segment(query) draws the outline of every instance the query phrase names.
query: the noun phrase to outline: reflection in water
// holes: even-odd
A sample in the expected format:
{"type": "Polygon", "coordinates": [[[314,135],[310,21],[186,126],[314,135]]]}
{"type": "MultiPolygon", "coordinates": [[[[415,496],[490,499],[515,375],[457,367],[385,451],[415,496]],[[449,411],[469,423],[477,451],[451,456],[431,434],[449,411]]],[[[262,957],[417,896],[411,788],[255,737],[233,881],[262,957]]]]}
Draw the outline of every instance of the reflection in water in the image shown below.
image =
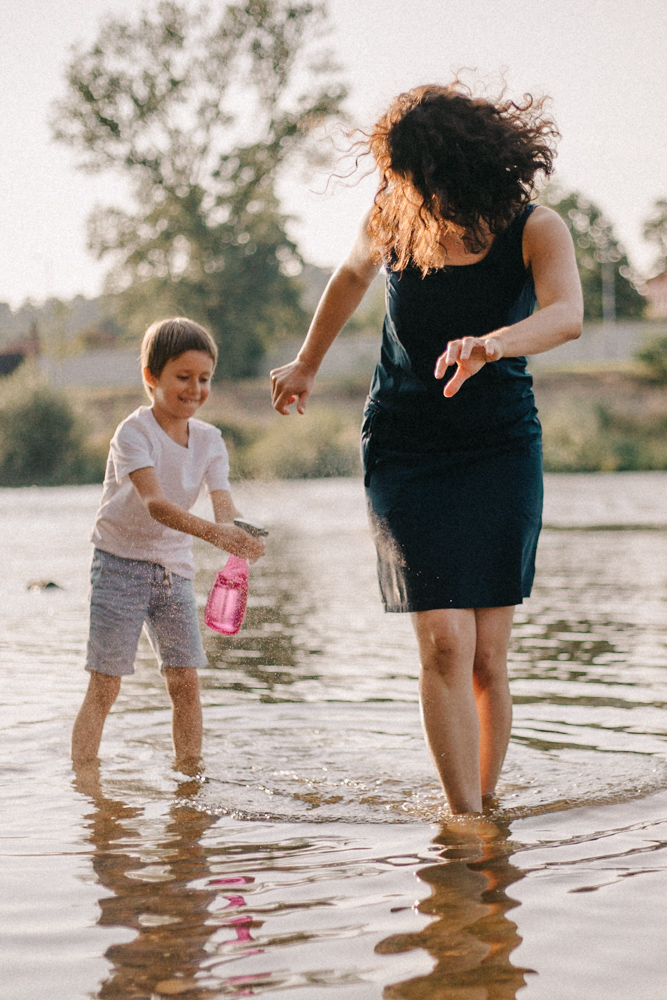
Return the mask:
{"type": "Polygon", "coordinates": [[[213,877],[201,839],[216,819],[192,805],[203,780],[196,776],[180,783],[177,797],[159,831],[143,811],[104,794],[97,764],[78,769],[74,787],[93,801],[94,811],[86,817],[89,842],[93,845],[92,864],[99,883],[113,894],[100,898],[100,926],[124,926],[138,933],[131,942],[112,945],[105,954],[113,969],[96,994],[99,1000],[117,1000],[153,996],[177,996],[189,1000],[206,1000],[218,996],[221,984],[237,995],[248,995],[250,982],[258,977],[207,977],[206,967],[211,958],[209,944],[214,933],[226,939],[216,944],[217,962],[258,953],[252,935],[253,918],[247,911],[243,888],[254,881],[250,876],[213,877]]]}
{"type": "MultiPolygon", "coordinates": [[[[272,539],[272,560],[252,570],[252,589],[243,628],[237,636],[221,638],[219,634],[204,630],[205,646],[212,668],[226,668],[224,689],[246,695],[259,695],[263,703],[300,700],[290,689],[296,682],[319,681],[317,673],[304,669],[299,661],[304,655],[315,656],[321,651],[309,645],[304,649],[303,637],[298,648],[295,642],[296,625],[307,619],[311,606],[309,587],[291,558],[289,536],[277,536],[272,539]]],[[[203,688],[215,688],[220,686],[221,673],[214,669],[203,673],[203,688]]],[[[208,585],[210,570],[202,572],[202,589],[208,585]]]]}
{"type": "Polygon", "coordinates": [[[506,888],[523,877],[523,872],[510,863],[509,828],[486,821],[465,820],[445,825],[433,842],[442,846],[443,864],[430,865],[417,871],[418,877],[430,887],[432,894],[417,905],[418,911],[435,919],[420,932],[392,936],[382,941],[375,950],[381,954],[395,954],[419,948],[426,950],[435,961],[435,966],[429,974],[386,987],[383,996],[389,1000],[458,1000],[480,998],[487,1000],[514,1000],[517,991],[526,984],[526,970],[513,966],[510,961],[511,952],[522,942],[515,925],[506,915],[518,903],[506,894],[506,888]]]}
{"type": "MultiPolygon", "coordinates": [[[[88,530],[99,492],[85,488],[0,492],[6,567],[1,579],[4,761],[2,935],[11,942],[0,956],[0,983],[11,1000],[42,992],[73,1000],[163,1000],[170,995],[195,1000],[230,995],[349,996],[388,997],[445,998],[593,996],[650,1000],[666,994],[660,905],[667,885],[667,792],[639,801],[637,795],[667,786],[667,473],[633,477],[568,477],[552,481],[547,522],[571,529],[543,532],[534,597],[518,610],[510,661],[516,720],[494,820],[512,824],[513,856],[503,828],[466,839],[456,824],[445,827],[433,854],[428,824],[447,818],[418,723],[415,640],[406,616],[385,616],[377,599],[374,560],[359,483],[335,481],[243,486],[238,497],[248,512],[271,525],[270,552],[252,571],[251,601],[245,630],[234,640],[208,634],[210,668],[202,673],[207,781],[183,781],[177,791],[168,769],[170,708],[150,650],[142,645],[136,675],[126,679],[105,732],[103,786],[96,771],[79,774],[72,797],[66,744],[83,683],[81,668],[87,624],[88,530]],[[643,513],[666,530],[599,531],[604,522],[640,524],[643,513]],[[34,578],[55,579],[63,589],[33,594],[25,585],[34,578]],[[413,908],[415,870],[426,899],[413,908]],[[512,964],[539,969],[539,978],[512,964]]],[[[200,548],[197,592],[202,605],[220,559],[215,550],[200,548]]]]}

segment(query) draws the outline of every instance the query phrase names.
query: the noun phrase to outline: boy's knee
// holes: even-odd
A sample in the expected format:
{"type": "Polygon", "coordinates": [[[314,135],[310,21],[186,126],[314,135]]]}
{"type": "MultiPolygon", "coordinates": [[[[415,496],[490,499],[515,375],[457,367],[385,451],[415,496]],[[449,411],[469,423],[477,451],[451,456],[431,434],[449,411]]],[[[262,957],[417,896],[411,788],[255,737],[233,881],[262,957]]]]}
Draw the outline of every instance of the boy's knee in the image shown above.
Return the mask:
{"type": "Polygon", "coordinates": [[[92,698],[98,704],[108,710],[114,703],[120,690],[121,680],[120,676],[115,676],[103,674],[96,671],[91,671],[88,692],[88,697],[92,698]]]}
{"type": "Polygon", "coordinates": [[[165,668],[164,673],[168,692],[172,700],[189,699],[198,699],[199,695],[199,682],[196,668],[165,668]]]}

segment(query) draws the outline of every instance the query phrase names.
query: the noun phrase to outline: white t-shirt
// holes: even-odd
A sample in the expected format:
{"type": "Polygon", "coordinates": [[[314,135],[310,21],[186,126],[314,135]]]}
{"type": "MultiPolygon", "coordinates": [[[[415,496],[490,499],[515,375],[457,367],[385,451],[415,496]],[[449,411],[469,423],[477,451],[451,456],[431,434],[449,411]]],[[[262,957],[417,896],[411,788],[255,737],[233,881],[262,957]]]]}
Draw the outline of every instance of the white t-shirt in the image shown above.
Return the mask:
{"type": "Polygon", "coordinates": [[[91,539],[96,547],[117,556],[154,562],[179,575],[193,580],[195,573],[192,552],[192,536],[166,526],[150,517],[128,475],[141,468],[153,467],[166,498],[188,510],[195,504],[203,482],[209,491],[229,489],[229,462],[227,450],[219,430],[206,422],[193,418],[189,419],[189,435],[187,447],[179,445],[160,426],[149,406],[141,406],[119,425],[111,442],[101,501],[91,539]]]}

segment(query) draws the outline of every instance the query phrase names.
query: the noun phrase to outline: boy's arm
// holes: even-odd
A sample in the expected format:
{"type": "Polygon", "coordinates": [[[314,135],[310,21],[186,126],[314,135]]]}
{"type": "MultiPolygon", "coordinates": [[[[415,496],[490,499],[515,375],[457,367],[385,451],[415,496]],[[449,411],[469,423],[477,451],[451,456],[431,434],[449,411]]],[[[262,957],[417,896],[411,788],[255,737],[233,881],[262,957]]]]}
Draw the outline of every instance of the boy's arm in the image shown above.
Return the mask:
{"type": "Polygon", "coordinates": [[[232,523],[234,519],[242,516],[240,511],[236,508],[230,491],[226,490],[211,490],[210,495],[216,523],[232,523]]]}
{"type": "MultiPolygon", "coordinates": [[[[146,467],[131,472],[129,476],[141,500],[151,517],[166,526],[203,539],[221,549],[248,560],[253,563],[264,554],[266,544],[260,539],[254,538],[241,528],[233,524],[233,516],[230,522],[215,523],[194,515],[165,497],[154,468],[146,467]]],[[[224,493],[228,491],[213,491],[217,493],[224,493]]]]}

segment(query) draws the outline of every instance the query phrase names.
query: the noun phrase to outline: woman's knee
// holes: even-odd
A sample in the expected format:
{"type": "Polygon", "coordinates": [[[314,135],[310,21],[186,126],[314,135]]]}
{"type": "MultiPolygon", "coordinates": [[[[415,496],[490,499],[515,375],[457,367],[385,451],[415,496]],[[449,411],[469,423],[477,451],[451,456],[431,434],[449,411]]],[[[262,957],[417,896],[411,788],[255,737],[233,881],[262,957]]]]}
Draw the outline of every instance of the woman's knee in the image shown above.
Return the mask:
{"type": "Polygon", "coordinates": [[[475,642],[473,617],[462,612],[438,614],[427,617],[431,613],[424,613],[424,619],[417,625],[422,671],[448,676],[463,669],[469,673],[474,656],[475,642]]]}
{"type": "Polygon", "coordinates": [[[483,691],[496,686],[507,687],[507,657],[514,611],[513,607],[492,608],[478,609],[476,613],[477,631],[477,638],[473,671],[473,678],[476,690],[483,691]]]}
{"type": "Polygon", "coordinates": [[[508,685],[506,648],[487,648],[476,649],[473,667],[473,682],[476,690],[481,691],[487,690],[495,686],[504,686],[508,685]]]}

